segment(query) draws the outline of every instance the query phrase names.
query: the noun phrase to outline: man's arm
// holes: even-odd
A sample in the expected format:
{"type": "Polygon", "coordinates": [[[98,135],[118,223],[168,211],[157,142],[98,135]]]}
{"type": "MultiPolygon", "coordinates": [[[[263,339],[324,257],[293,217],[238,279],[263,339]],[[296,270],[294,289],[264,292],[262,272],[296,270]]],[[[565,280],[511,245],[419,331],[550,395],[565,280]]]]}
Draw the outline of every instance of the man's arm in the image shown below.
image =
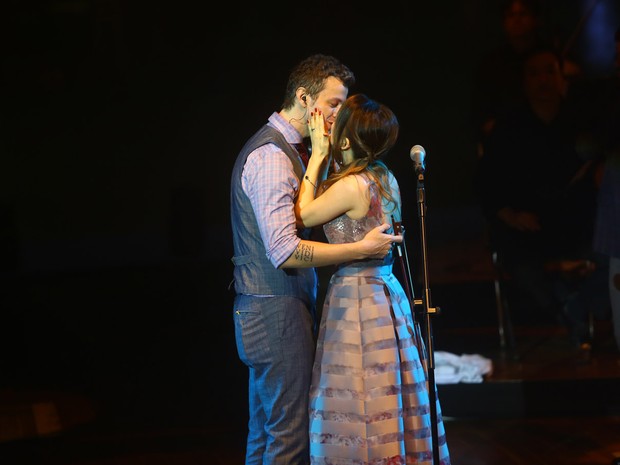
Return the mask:
{"type": "Polygon", "coordinates": [[[299,239],[296,234],[293,194],[297,186],[292,185],[294,178],[291,162],[284,153],[270,158],[268,164],[264,159],[265,154],[277,149],[267,146],[256,149],[255,154],[249,156],[244,171],[246,192],[253,206],[268,256],[272,264],[279,268],[305,268],[332,265],[349,261],[368,258],[384,258],[394,242],[402,242],[402,237],[383,233],[391,226],[387,223],[372,230],[359,242],[344,244],[333,244],[299,239]],[[287,208],[290,201],[291,209],[287,208]]]}
{"type": "Polygon", "coordinates": [[[334,244],[305,240],[301,240],[292,255],[283,264],[279,268],[305,268],[332,265],[353,260],[373,258],[380,259],[386,256],[394,243],[402,243],[403,237],[399,235],[387,234],[383,232],[391,227],[386,223],[368,232],[362,240],[352,243],[334,244]]]}

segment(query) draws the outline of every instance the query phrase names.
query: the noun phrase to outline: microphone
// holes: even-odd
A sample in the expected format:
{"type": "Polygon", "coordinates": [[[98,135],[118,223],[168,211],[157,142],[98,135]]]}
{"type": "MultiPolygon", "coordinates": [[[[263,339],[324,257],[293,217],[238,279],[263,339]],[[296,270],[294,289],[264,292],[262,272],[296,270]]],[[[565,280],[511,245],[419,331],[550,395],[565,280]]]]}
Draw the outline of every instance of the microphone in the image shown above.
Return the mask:
{"type": "Polygon", "coordinates": [[[425,172],[425,152],[424,148],[420,145],[416,145],[411,148],[410,153],[410,157],[414,164],[414,168],[416,173],[425,172]]]}

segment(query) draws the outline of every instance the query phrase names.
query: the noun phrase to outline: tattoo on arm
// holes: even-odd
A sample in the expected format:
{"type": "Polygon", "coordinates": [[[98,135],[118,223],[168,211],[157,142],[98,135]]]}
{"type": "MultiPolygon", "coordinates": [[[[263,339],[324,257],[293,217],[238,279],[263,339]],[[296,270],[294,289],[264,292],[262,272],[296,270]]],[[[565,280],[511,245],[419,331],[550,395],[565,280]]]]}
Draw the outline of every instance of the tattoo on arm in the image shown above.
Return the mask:
{"type": "Polygon", "coordinates": [[[295,258],[300,261],[308,262],[312,262],[314,250],[314,246],[300,243],[298,247],[296,248],[295,253],[295,258]]]}

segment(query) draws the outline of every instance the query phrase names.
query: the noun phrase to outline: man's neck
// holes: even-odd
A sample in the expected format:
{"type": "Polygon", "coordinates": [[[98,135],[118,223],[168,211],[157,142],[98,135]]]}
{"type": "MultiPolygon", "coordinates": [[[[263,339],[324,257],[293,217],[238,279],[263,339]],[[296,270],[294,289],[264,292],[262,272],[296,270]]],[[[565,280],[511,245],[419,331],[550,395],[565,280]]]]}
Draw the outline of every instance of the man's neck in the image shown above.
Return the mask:
{"type": "Polygon", "coordinates": [[[294,107],[290,110],[283,109],[279,112],[280,116],[292,125],[300,134],[303,138],[308,137],[307,130],[307,123],[306,121],[307,117],[306,112],[301,112],[294,107]]]}

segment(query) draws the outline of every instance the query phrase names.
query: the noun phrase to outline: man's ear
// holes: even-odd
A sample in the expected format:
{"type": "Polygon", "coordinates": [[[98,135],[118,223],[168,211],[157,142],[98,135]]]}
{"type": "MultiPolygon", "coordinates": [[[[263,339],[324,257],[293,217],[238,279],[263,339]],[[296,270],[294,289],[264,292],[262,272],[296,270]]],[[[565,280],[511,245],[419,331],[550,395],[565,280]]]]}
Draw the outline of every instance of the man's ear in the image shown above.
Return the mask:
{"type": "Polygon", "coordinates": [[[307,103],[307,93],[305,89],[306,88],[301,87],[297,89],[296,94],[297,98],[301,100],[302,103],[301,103],[303,107],[306,107],[307,103]]]}

